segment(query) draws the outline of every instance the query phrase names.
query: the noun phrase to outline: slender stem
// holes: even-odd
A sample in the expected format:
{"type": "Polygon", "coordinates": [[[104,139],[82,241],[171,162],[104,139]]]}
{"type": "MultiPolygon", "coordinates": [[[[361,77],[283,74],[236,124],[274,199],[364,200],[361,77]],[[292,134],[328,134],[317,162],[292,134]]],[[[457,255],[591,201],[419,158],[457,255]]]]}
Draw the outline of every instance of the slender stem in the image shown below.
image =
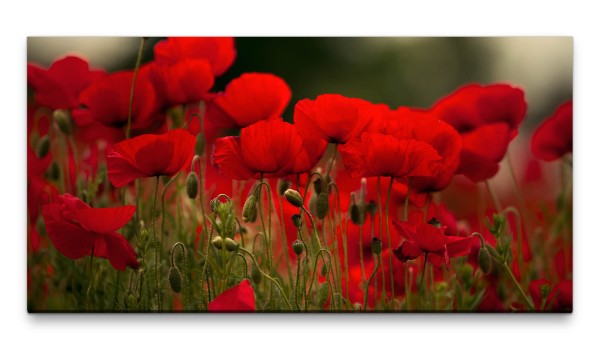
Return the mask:
{"type": "MultiPolygon", "coordinates": [[[[386,229],[388,240],[388,250],[392,248],[391,242],[391,238],[389,224],[389,208],[390,204],[391,194],[393,183],[393,177],[390,177],[390,181],[387,194],[386,207],[386,229]]],[[[393,254],[390,250],[389,255],[390,275],[390,279],[392,298],[392,310],[396,311],[395,310],[395,289],[394,280],[393,263],[392,258],[393,260],[393,254]]]]}
{"type": "Polygon", "coordinates": [[[137,58],[131,85],[129,102],[128,113],[128,117],[126,130],[125,134],[127,139],[129,139],[132,120],[133,99],[134,97],[134,89],[137,76],[141,63],[143,52],[147,38],[143,37],[141,40],[140,45],[138,52],[137,58]]]}
{"type": "Polygon", "coordinates": [[[289,244],[288,246],[287,234],[285,226],[284,217],[283,205],[281,195],[277,194],[279,203],[280,213],[280,228],[282,239],[283,244],[284,256],[286,261],[286,265],[289,276],[290,283],[293,283],[293,275],[292,275],[290,259],[288,250],[289,244]]]}
{"type": "Polygon", "coordinates": [[[284,299],[290,310],[294,310],[291,304],[281,286],[278,281],[262,271],[258,265],[258,264],[253,254],[247,250],[243,248],[238,249],[244,252],[250,256],[256,269],[265,277],[275,284],[278,288],[282,297],[284,299]]]}
{"type": "Polygon", "coordinates": [[[491,186],[489,180],[485,180],[485,184],[489,194],[498,213],[501,213],[502,211],[501,205],[499,199],[491,188],[491,186]]]}
{"type": "Polygon", "coordinates": [[[316,226],[313,219],[311,215],[306,209],[304,206],[301,206],[301,210],[305,212],[309,218],[311,222],[313,230],[313,234],[314,234],[317,240],[319,249],[321,249],[322,248],[320,240],[316,226]]]}
{"type": "Polygon", "coordinates": [[[156,212],[156,207],[158,191],[160,181],[160,177],[156,175],[156,182],[155,186],[153,202],[153,206],[151,211],[151,215],[153,232],[154,241],[155,261],[154,267],[155,277],[155,297],[157,301],[158,311],[160,311],[162,306],[161,299],[160,287],[158,269],[158,256],[159,250],[158,239],[156,229],[156,220],[155,216],[156,212]]]}
{"type": "Polygon", "coordinates": [[[404,221],[408,221],[408,207],[410,198],[410,194],[411,184],[412,178],[409,178],[408,181],[407,191],[404,204],[404,211],[403,213],[404,221]]]}
{"type": "Polygon", "coordinates": [[[342,234],[343,249],[344,255],[345,270],[346,280],[346,296],[349,297],[349,281],[350,283],[349,271],[348,252],[346,232],[347,231],[348,219],[346,219],[345,227],[344,228],[342,234]]]}
{"type": "MultiPolygon", "coordinates": [[[[301,259],[298,255],[297,260],[297,261],[296,282],[294,288],[294,303],[297,309],[300,311],[301,309],[298,303],[298,291],[301,267],[301,259]]],[[[307,289],[303,288],[303,292],[307,289]]]]}
{"type": "Polygon", "coordinates": [[[364,224],[358,227],[360,228],[359,235],[359,254],[361,269],[361,279],[362,283],[366,283],[366,272],[364,264],[363,244],[364,228],[364,224]]]}
{"type": "Polygon", "coordinates": [[[92,308],[92,304],[90,298],[91,293],[93,289],[94,277],[93,267],[94,261],[94,253],[95,247],[93,246],[92,248],[90,260],[90,280],[88,288],[86,294],[86,298],[88,311],[92,308]]]}
{"type": "Polygon", "coordinates": [[[326,172],[326,177],[330,177],[330,174],[336,157],[338,144],[336,143],[334,147],[334,150],[328,165],[327,174],[326,172]]]}
{"type": "MultiPolygon", "coordinates": [[[[379,238],[383,240],[383,210],[381,198],[381,176],[377,176],[377,197],[378,201],[379,221],[379,238]]],[[[387,298],[386,287],[385,275],[385,271],[382,271],[382,282],[381,295],[384,301],[384,303],[387,298]]]]}
{"type": "Polygon", "coordinates": [[[380,265],[380,256],[376,257],[376,262],[375,267],[368,280],[366,284],[364,297],[363,304],[363,308],[366,312],[368,300],[368,292],[370,283],[374,277],[378,270],[380,265]]]}
{"type": "Polygon", "coordinates": [[[422,304],[423,282],[425,275],[425,271],[427,266],[428,254],[429,253],[425,252],[422,274],[420,279],[419,288],[419,302],[420,308],[422,304]]]}
{"type": "Polygon", "coordinates": [[[530,299],[529,299],[516,279],[512,272],[508,266],[505,262],[502,262],[501,265],[502,267],[509,275],[514,284],[517,288],[519,292],[522,297],[526,302],[530,310],[533,311],[535,308],[533,304],[530,299]]]}
{"type": "Polygon", "coordinates": [[[517,225],[517,259],[520,273],[522,277],[526,277],[524,265],[523,252],[523,239],[522,220],[519,211],[515,208],[511,206],[504,209],[504,214],[512,213],[515,217],[515,221],[517,225]]]}
{"type": "Polygon", "coordinates": [[[409,311],[410,298],[411,294],[411,285],[409,281],[410,275],[410,271],[409,262],[407,261],[404,265],[405,270],[404,274],[405,288],[405,296],[406,306],[405,304],[406,311],[409,311]]]}
{"type": "MultiPolygon", "coordinates": [[[[313,270],[311,279],[309,285],[308,293],[310,294],[314,281],[317,270],[316,269],[318,262],[319,255],[321,255],[321,258],[326,265],[327,266],[326,260],[324,255],[322,255],[323,253],[327,254],[329,262],[329,269],[328,276],[330,279],[332,265],[331,256],[330,252],[323,248],[321,248],[317,253],[315,257],[315,262],[313,266],[313,270]]],[[[307,305],[305,302],[305,310],[307,309],[307,305]]]]}

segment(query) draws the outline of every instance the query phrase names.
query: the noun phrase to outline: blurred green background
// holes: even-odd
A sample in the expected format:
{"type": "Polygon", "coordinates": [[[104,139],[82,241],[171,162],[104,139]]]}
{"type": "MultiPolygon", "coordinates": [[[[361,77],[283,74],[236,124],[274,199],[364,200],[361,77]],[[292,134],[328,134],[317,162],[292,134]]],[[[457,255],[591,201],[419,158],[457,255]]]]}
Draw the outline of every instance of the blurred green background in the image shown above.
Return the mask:
{"type": "MultiPolygon", "coordinates": [[[[481,37],[467,38],[393,37],[242,37],[236,38],[237,58],[227,73],[217,79],[214,90],[222,90],[230,80],[245,72],[271,72],[283,77],[292,88],[292,100],[283,117],[290,121],[293,116],[293,106],[299,99],[312,98],[324,93],[337,93],[352,97],[359,97],[375,103],[385,103],[394,108],[399,106],[428,107],[441,97],[450,93],[463,84],[475,82],[484,83],[506,82],[524,88],[529,107],[521,132],[528,133],[553,111],[558,105],[572,97],[573,81],[573,40],[569,37],[481,37]]],[[[140,38],[126,37],[105,37],[101,38],[83,37],[32,37],[27,40],[28,61],[47,66],[58,57],[74,53],[88,58],[93,67],[113,71],[133,68],[140,38]]],[[[145,48],[143,62],[153,59],[153,46],[162,38],[151,38],[145,48]]]]}

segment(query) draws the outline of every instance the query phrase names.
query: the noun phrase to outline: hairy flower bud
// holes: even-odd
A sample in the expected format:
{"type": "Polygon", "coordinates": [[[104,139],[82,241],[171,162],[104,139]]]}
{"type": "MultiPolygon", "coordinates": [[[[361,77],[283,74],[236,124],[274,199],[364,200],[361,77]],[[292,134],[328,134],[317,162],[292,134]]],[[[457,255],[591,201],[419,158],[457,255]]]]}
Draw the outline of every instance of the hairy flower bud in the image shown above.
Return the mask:
{"type": "Polygon", "coordinates": [[[226,238],[225,239],[225,247],[227,251],[232,252],[236,250],[237,250],[238,246],[237,242],[232,239],[228,237],[226,238]]]}
{"type": "Polygon", "coordinates": [[[277,190],[279,195],[284,195],[286,190],[290,188],[291,186],[291,182],[287,180],[283,179],[279,179],[278,182],[277,186],[277,190]]]}
{"type": "Polygon", "coordinates": [[[294,206],[299,208],[303,206],[303,201],[302,197],[298,191],[291,189],[287,189],[284,194],[286,200],[294,206]]]}
{"type": "Polygon", "coordinates": [[[381,254],[382,248],[382,242],[376,237],[374,237],[371,242],[371,250],[373,254],[377,255],[381,254]]]}
{"type": "Polygon", "coordinates": [[[366,212],[370,215],[371,219],[373,219],[377,211],[377,204],[373,201],[372,200],[368,202],[366,206],[366,212]]]}
{"type": "Polygon", "coordinates": [[[318,297],[318,305],[319,307],[323,307],[326,303],[329,295],[329,285],[328,281],[325,281],[321,287],[320,286],[318,297]]]}
{"type": "Polygon", "coordinates": [[[54,111],[53,116],[54,120],[58,126],[58,127],[62,132],[66,134],[70,134],[71,132],[71,124],[70,118],[68,114],[65,110],[58,109],[54,111]]]}
{"type": "Polygon", "coordinates": [[[220,250],[222,249],[223,245],[223,238],[222,240],[221,236],[216,236],[212,239],[211,243],[214,247],[220,250]]]}
{"type": "Polygon", "coordinates": [[[191,199],[195,199],[198,193],[198,177],[196,173],[192,171],[188,175],[186,179],[186,190],[187,196],[191,199]]]}
{"type": "Polygon", "coordinates": [[[259,284],[260,284],[262,279],[262,275],[256,265],[253,265],[251,271],[251,278],[254,283],[258,285],[259,284]]]}
{"type": "Polygon", "coordinates": [[[44,158],[48,154],[50,147],[50,143],[48,135],[46,135],[41,138],[40,139],[37,145],[36,152],[38,158],[40,159],[44,158]]]}
{"type": "Polygon", "coordinates": [[[55,181],[59,179],[60,177],[60,168],[57,162],[53,160],[48,170],[48,178],[55,181]]]}
{"type": "Polygon", "coordinates": [[[291,218],[293,223],[297,228],[301,228],[302,224],[302,216],[301,218],[300,214],[294,214],[291,218]]]}
{"type": "Polygon", "coordinates": [[[304,245],[301,240],[297,239],[292,243],[292,247],[294,252],[297,256],[299,256],[303,253],[304,249],[304,245]]]}
{"type": "Polygon", "coordinates": [[[350,218],[353,224],[360,226],[364,223],[365,217],[365,212],[363,207],[359,205],[355,202],[355,194],[351,192],[350,216],[350,218]]]}
{"type": "Polygon", "coordinates": [[[313,187],[316,194],[319,194],[323,192],[323,182],[321,178],[317,178],[314,182],[313,180],[313,187]]]}
{"type": "Polygon", "coordinates": [[[478,262],[481,269],[483,273],[487,275],[488,274],[492,271],[492,261],[490,253],[485,247],[481,247],[478,254],[478,262]]]}
{"type": "Polygon", "coordinates": [[[140,229],[139,246],[143,248],[146,246],[149,236],[148,231],[145,227],[145,225],[143,221],[140,221],[140,229]]]}
{"type": "Polygon", "coordinates": [[[257,204],[258,200],[255,194],[250,194],[244,204],[242,212],[242,219],[245,223],[250,222],[255,222],[257,218],[258,213],[257,212],[257,204]]]}
{"type": "Polygon", "coordinates": [[[324,219],[327,215],[327,213],[329,209],[329,197],[327,193],[323,192],[319,194],[318,195],[315,208],[317,218],[320,219],[324,219]]]}
{"type": "Polygon", "coordinates": [[[176,267],[171,267],[168,274],[168,278],[171,289],[176,293],[180,292],[182,288],[182,277],[180,272],[178,268],[175,266],[176,267]]]}
{"type": "Polygon", "coordinates": [[[327,276],[329,272],[329,268],[327,264],[325,263],[323,263],[321,267],[320,272],[321,276],[325,277],[326,276],[327,276]]]}

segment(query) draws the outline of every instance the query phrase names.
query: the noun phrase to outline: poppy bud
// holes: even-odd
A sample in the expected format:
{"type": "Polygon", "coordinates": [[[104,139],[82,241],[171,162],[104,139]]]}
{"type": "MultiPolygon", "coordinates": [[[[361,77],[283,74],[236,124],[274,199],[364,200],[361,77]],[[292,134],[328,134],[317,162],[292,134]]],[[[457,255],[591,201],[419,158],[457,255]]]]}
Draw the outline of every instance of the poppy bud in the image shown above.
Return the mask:
{"type": "Polygon", "coordinates": [[[350,217],[350,218],[353,224],[360,226],[364,223],[365,216],[364,211],[365,210],[355,202],[355,194],[351,193],[350,217]]]}
{"type": "Polygon", "coordinates": [[[195,154],[201,156],[204,152],[204,150],[206,142],[204,134],[201,132],[197,134],[196,139],[195,150],[195,154]]]}
{"type": "Polygon", "coordinates": [[[169,283],[171,288],[175,293],[179,293],[181,290],[182,281],[181,274],[178,268],[175,266],[176,267],[171,267],[168,274],[169,283]]]}
{"type": "Polygon", "coordinates": [[[448,283],[444,281],[436,283],[434,288],[435,292],[440,293],[444,293],[448,288],[448,283]]]}
{"type": "Polygon", "coordinates": [[[359,312],[363,310],[363,308],[362,304],[361,304],[357,302],[353,304],[353,307],[354,311],[358,311],[359,312]]]}
{"type": "Polygon", "coordinates": [[[327,193],[321,192],[323,193],[318,194],[318,195],[315,208],[316,211],[316,215],[318,219],[324,219],[327,215],[327,213],[329,209],[329,198],[327,193]]]}
{"type": "Polygon", "coordinates": [[[227,251],[232,252],[236,250],[238,246],[237,242],[232,239],[228,237],[226,238],[225,239],[225,247],[227,251]]]}
{"type": "Polygon", "coordinates": [[[134,295],[130,293],[127,297],[126,301],[126,305],[128,309],[134,308],[136,305],[136,300],[134,295]]]}
{"type": "Polygon", "coordinates": [[[323,183],[321,179],[322,178],[317,178],[313,183],[313,187],[316,194],[319,194],[323,192],[323,183]]]}
{"type": "Polygon", "coordinates": [[[57,123],[58,127],[62,132],[66,134],[70,134],[71,133],[71,129],[70,118],[68,114],[65,110],[58,109],[54,111],[53,116],[55,122],[57,123]]]}
{"type": "Polygon", "coordinates": [[[262,275],[256,266],[252,266],[251,273],[251,278],[254,283],[258,285],[261,281],[262,279],[262,275]]]}
{"type": "Polygon", "coordinates": [[[318,296],[318,306],[322,307],[326,304],[328,296],[329,296],[329,284],[326,280],[320,288],[318,296]]]}
{"type": "Polygon", "coordinates": [[[187,194],[190,199],[195,199],[198,193],[198,177],[196,173],[192,171],[188,175],[186,179],[186,190],[187,194]]]}
{"type": "Polygon", "coordinates": [[[60,177],[60,170],[59,166],[56,161],[52,161],[52,162],[48,170],[48,177],[52,180],[58,180],[60,177]]]}
{"type": "Polygon", "coordinates": [[[244,204],[242,212],[242,219],[245,223],[248,222],[255,222],[257,218],[257,204],[258,200],[256,196],[254,194],[250,194],[244,204]]]}
{"type": "Polygon", "coordinates": [[[220,236],[216,236],[212,239],[211,243],[214,247],[220,250],[222,249],[223,245],[223,241],[221,237],[220,236]]]}
{"type": "Polygon", "coordinates": [[[372,199],[366,206],[366,212],[370,215],[371,219],[374,217],[377,211],[377,205],[372,199]]]}
{"type": "Polygon", "coordinates": [[[327,276],[329,272],[329,268],[326,263],[323,263],[320,271],[321,276],[325,277],[326,276],[327,276]]]}
{"type": "Polygon", "coordinates": [[[287,180],[283,179],[279,179],[278,182],[277,186],[277,190],[279,195],[284,195],[285,191],[291,187],[291,182],[287,180]]]}
{"type": "Polygon", "coordinates": [[[210,206],[211,212],[216,212],[218,208],[221,203],[218,198],[214,198],[216,199],[211,200],[209,204],[210,206]]]}
{"type": "Polygon", "coordinates": [[[298,214],[294,214],[291,218],[293,223],[297,228],[301,228],[302,224],[302,217],[298,214]]]}
{"type": "Polygon", "coordinates": [[[303,206],[303,201],[302,197],[298,191],[291,189],[287,189],[284,194],[286,200],[294,206],[299,208],[303,206]]]}
{"type": "Polygon", "coordinates": [[[297,256],[299,256],[303,253],[304,249],[304,246],[301,240],[297,239],[292,243],[292,247],[294,252],[297,256]]]}
{"type": "Polygon", "coordinates": [[[382,242],[376,237],[374,237],[371,242],[371,250],[373,254],[377,255],[381,254],[382,248],[382,242]]]}
{"type": "Polygon", "coordinates": [[[547,284],[542,284],[540,287],[540,292],[542,300],[546,299],[550,293],[550,286],[547,284]]]}
{"type": "Polygon", "coordinates": [[[485,275],[489,274],[492,270],[492,261],[490,253],[485,247],[481,247],[478,254],[478,261],[480,268],[485,275]]]}
{"type": "Polygon", "coordinates": [[[434,217],[435,218],[430,219],[428,222],[428,224],[432,225],[437,228],[441,228],[441,222],[434,217]]]}
{"type": "Polygon", "coordinates": [[[140,231],[139,246],[143,248],[147,243],[149,236],[147,229],[146,229],[143,221],[140,221],[140,231]]]}
{"type": "Polygon", "coordinates": [[[48,135],[44,135],[39,141],[37,145],[36,152],[38,158],[41,159],[45,157],[48,153],[50,148],[50,144],[49,140],[48,135]]]}

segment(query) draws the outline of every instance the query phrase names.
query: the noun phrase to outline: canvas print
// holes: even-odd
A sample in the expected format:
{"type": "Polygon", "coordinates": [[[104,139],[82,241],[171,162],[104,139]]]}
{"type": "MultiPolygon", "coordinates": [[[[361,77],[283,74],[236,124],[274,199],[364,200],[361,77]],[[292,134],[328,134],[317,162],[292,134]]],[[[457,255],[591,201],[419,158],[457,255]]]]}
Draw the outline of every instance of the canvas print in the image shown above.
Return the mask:
{"type": "Polygon", "coordinates": [[[28,41],[27,84],[27,305],[28,312],[266,312],[289,313],[342,312],[346,313],[477,312],[573,312],[572,226],[573,152],[572,37],[481,37],[475,38],[409,37],[159,37],[29,37],[28,41]]]}

